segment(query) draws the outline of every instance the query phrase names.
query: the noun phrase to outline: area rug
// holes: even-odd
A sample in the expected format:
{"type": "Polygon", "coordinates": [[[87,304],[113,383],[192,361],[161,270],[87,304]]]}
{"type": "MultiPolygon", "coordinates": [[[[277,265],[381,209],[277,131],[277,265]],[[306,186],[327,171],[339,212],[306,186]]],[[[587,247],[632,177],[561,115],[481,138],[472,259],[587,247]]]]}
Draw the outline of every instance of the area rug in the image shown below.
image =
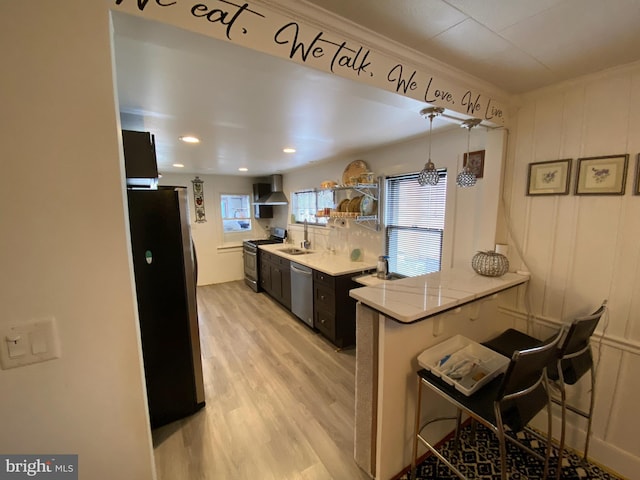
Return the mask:
{"type": "MultiPolygon", "coordinates": [[[[470,442],[471,428],[468,424],[461,431],[461,441],[457,456],[453,457],[453,438],[447,441],[438,449],[449,459],[456,459],[452,462],[468,479],[481,480],[493,480],[500,479],[500,458],[498,441],[494,433],[482,425],[477,425],[475,442],[470,442]]],[[[532,456],[510,442],[507,442],[509,480],[542,480],[543,462],[532,456]]],[[[578,455],[570,451],[566,451],[563,460],[561,479],[567,480],[603,479],[610,480],[624,480],[594,464],[585,461],[578,455]]],[[[439,479],[446,480],[459,478],[432,454],[417,466],[416,479],[412,479],[407,472],[398,479],[402,480],[428,480],[439,479]]],[[[545,443],[538,440],[534,435],[520,432],[518,439],[529,446],[533,450],[543,455],[545,451],[545,443]]],[[[553,448],[548,478],[555,479],[557,470],[557,450],[553,448]]]]}

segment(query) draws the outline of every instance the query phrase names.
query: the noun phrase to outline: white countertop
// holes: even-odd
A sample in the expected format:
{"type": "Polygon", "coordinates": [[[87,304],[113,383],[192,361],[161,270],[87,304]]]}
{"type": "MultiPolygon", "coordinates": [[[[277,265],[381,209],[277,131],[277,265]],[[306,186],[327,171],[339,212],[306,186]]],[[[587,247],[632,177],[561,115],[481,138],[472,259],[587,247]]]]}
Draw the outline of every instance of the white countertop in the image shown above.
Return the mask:
{"type": "Polygon", "coordinates": [[[354,277],[355,282],[365,286],[370,286],[379,285],[397,280],[387,280],[378,278],[376,272],[375,272],[371,274],[365,274],[358,277],[354,277]]]}
{"type": "Polygon", "coordinates": [[[411,277],[395,280],[381,280],[373,277],[369,284],[366,277],[357,280],[361,283],[367,282],[370,286],[350,290],[350,296],[378,311],[402,323],[411,323],[441,312],[529,281],[529,276],[512,273],[508,273],[500,277],[487,277],[479,275],[470,269],[455,269],[433,273],[416,277],[411,277]]]}
{"type": "Polygon", "coordinates": [[[333,276],[362,272],[372,269],[375,269],[377,260],[351,261],[347,253],[333,253],[326,251],[310,251],[314,253],[298,255],[293,255],[287,254],[281,251],[282,249],[291,248],[291,244],[265,244],[258,247],[265,251],[279,255],[292,261],[333,276]]]}

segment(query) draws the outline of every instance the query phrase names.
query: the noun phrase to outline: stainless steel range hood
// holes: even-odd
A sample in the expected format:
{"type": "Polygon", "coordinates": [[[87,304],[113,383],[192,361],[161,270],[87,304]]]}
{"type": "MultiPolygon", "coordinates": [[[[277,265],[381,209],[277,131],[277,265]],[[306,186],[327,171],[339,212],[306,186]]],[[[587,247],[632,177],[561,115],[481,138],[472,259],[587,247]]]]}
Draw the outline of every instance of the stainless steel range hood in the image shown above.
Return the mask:
{"type": "Polygon", "coordinates": [[[259,205],[287,205],[288,201],[285,195],[282,190],[283,181],[281,175],[271,175],[271,192],[259,198],[254,204],[259,205]]]}

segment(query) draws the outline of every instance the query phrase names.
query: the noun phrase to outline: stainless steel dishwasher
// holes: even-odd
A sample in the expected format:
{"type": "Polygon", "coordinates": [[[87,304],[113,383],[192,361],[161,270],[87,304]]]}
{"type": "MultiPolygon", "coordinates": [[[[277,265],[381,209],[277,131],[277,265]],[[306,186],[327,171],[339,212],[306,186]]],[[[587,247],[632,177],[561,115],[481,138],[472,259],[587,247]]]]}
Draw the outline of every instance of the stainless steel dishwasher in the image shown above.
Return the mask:
{"type": "Polygon", "coordinates": [[[312,269],[303,265],[291,261],[290,267],[291,275],[291,311],[304,322],[313,328],[314,324],[313,317],[313,290],[312,269]]]}

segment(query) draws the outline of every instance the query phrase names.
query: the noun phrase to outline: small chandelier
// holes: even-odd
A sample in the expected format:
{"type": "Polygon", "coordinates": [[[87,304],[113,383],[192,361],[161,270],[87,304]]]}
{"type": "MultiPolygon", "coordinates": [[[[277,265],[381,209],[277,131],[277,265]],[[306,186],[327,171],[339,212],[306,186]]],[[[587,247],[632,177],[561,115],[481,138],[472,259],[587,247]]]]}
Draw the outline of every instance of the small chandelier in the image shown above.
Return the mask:
{"type": "Polygon", "coordinates": [[[431,185],[437,185],[439,180],[439,174],[435,167],[434,163],[431,160],[431,139],[433,118],[445,111],[442,107],[428,107],[420,111],[420,114],[424,117],[428,117],[430,121],[429,136],[429,141],[428,160],[423,170],[418,174],[418,182],[420,186],[431,185]]]}
{"type": "Polygon", "coordinates": [[[456,182],[459,187],[470,187],[475,185],[477,180],[475,173],[472,172],[470,168],[470,136],[471,128],[475,127],[481,123],[481,119],[471,118],[473,119],[465,120],[461,125],[462,128],[468,128],[467,156],[467,162],[463,169],[457,176],[456,182]]]}

